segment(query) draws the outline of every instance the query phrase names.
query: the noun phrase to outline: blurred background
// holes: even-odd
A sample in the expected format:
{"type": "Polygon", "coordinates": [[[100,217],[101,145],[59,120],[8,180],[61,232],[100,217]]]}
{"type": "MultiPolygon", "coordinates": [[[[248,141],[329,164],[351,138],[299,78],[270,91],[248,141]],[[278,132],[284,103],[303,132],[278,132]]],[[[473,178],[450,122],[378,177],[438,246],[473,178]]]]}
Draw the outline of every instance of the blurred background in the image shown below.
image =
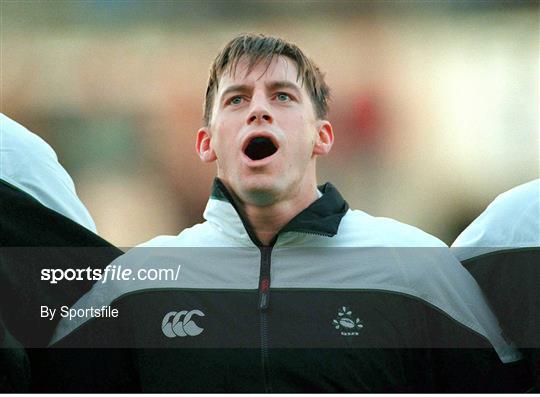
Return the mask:
{"type": "Polygon", "coordinates": [[[224,43],[240,32],[257,32],[278,35],[297,43],[325,71],[332,93],[330,118],[337,138],[332,154],[319,162],[319,182],[331,181],[340,189],[351,206],[377,216],[391,217],[421,228],[448,243],[501,192],[539,176],[539,2],[479,2],[269,1],[1,1],[1,111],[48,141],[75,182],[79,195],[93,216],[101,235],[118,246],[130,247],[160,234],[178,234],[182,229],[201,221],[215,169],[200,162],[194,150],[196,132],[202,124],[202,106],[209,66],[224,43]]]}

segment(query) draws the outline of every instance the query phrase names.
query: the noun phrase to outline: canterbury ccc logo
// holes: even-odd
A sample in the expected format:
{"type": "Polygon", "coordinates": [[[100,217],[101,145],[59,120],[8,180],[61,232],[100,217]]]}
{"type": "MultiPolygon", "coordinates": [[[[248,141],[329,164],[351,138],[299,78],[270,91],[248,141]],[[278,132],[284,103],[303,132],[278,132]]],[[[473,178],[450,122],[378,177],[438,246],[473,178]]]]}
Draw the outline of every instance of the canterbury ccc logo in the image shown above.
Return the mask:
{"type": "Polygon", "coordinates": [[[192,319],[193,316],[205,317],[205,314],[199,310],[185,311],[178,311],[180,312],[172,311],[165,315],[162,322],[162,331],[166,337],[173,338],[177,336],[181,337],[190,336],[196,336],[202,333],[204,329],[198,326],[192,319]]]}

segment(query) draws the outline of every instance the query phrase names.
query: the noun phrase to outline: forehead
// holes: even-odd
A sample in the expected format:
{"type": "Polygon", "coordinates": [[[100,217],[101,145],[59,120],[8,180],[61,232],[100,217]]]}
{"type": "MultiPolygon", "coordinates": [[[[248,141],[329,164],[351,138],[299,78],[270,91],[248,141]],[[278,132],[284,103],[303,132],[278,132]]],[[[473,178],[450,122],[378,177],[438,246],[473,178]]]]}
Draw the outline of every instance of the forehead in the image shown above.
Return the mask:
{"type": "Polygon", "coordinates": [[[226,68],[220,79],[218,89],[218,95],[230,86],[239,84],[248,85],[254,85],[258,83],[262,84],[274,81],[286,81],[297,85],[300,90],[303,84],[298,75],[298,69],[295,62],[287,57],[283,56],[278,56],[273,58],[269,64],[264,60],[260,61],[249,70],[249,60],[245,57],[241,58],[235,68],[226,68]]]}

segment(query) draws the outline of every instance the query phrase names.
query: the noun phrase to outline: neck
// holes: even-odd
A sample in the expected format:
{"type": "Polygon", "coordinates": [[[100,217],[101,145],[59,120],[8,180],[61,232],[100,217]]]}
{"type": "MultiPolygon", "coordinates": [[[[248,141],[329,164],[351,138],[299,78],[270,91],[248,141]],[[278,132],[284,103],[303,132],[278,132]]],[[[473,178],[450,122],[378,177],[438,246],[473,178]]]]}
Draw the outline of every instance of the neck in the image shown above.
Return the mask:
{"type": "Polygon", "coordinates": [[[243,218],[247,220],[259,241],[264,245],[270,245],[272,241],[281,229],[291,221],[298,214],[318,199],[319,195],[317,191],[316,178],[310,180],[307,179],[298,184],[298,189],[285,197],[276,198],[272,201],[267,199],[265,204],[257,203],[257,199],[248,196],[243,200],[227,182],[226,180],[220,179],[231,196],[237,210],[243,218]]]}
{"type": "Polygon", "coordinates": [[[253,228],[258,239],[265,245],[269,245],[275,237],[279,231],[297,215],[315,201],[318,197],[315,185],[309,194],[304,194],[299,197],[277,202],[268,206],[263,207],[246,203],[240,205],[241,210],[253,228]]]}

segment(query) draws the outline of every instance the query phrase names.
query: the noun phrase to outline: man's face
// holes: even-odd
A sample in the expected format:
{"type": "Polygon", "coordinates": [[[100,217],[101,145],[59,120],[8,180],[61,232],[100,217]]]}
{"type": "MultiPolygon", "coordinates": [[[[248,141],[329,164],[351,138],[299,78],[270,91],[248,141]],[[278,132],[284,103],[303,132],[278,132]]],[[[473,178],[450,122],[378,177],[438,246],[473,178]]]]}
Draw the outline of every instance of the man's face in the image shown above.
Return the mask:
{"type": "Polygon", "coordinates": [[[328,153],[334,139],[329,122],[317,119],[311,100],[301,81],[297,81],[297,66],[288,58],[280,56],[274,59],[267,68],[264,62],[259,63],[246,76],[247,60],[240,60],[235,74],[224,73],[221,77],[215,98],[210,125],[198,131],[197,149],[201,158],[208,163],[217,159],[217,175],[243,202],[255,205],[266,206],[312,189],[312,195],[316,184],[315,167],[315,156],[328,153]]]}

